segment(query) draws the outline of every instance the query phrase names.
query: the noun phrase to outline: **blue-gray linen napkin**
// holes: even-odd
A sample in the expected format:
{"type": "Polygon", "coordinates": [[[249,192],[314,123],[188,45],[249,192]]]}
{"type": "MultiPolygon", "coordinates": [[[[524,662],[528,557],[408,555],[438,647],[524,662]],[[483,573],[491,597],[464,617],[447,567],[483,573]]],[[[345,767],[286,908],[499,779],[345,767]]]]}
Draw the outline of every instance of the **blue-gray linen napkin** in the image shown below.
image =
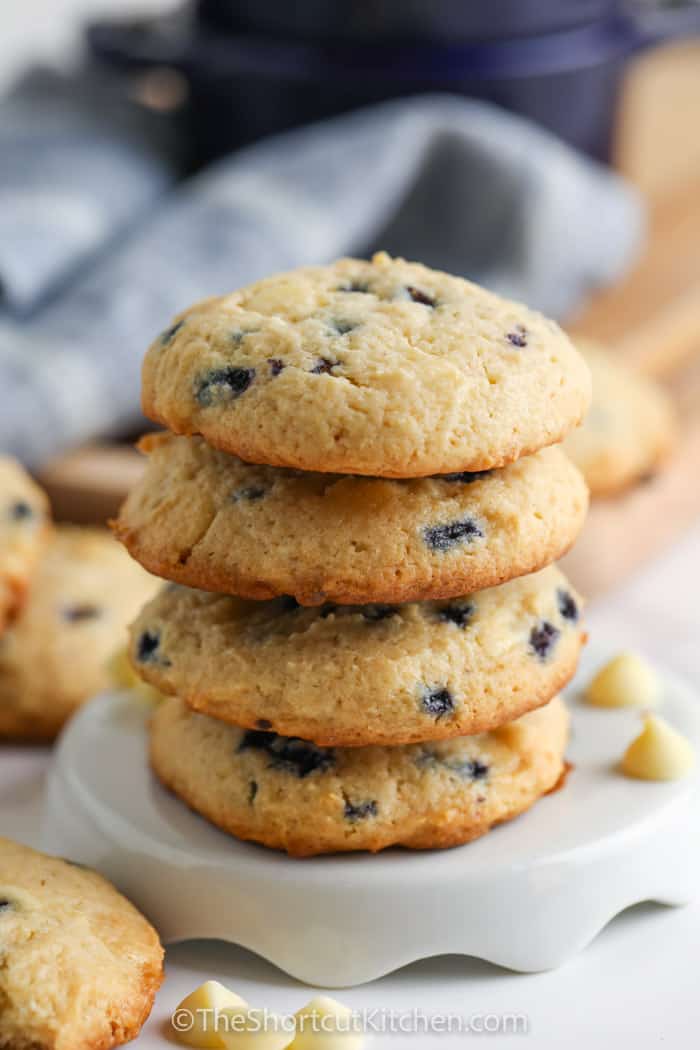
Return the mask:
{"type": "Polygon", "coordinates": [[[29,72],[0,104],[0,307],[25,317],[70,280],[89,259],[140,217],[177,178],[177,151],[161,120],[130,101],[121,84],[106,76],[83,72],[78,78],[41,68],[29,72]]]}
{"type": "MultiPolygon", "coordinates": [[[[0,314],[0,447],[35,465],[69,445],[139,425],[139,366],[147,345],[174,313],[201,297],[222,293],[273,271],[353,253],[364,255],[379,248],[461,274],[562,319],[593,289],[620,277],[638,251],[643,227],[642,211],[634,193],[614,174],[571,151],[545,131],[489,105],[449,96],[428,96],[387,103],[273,137],[229,156],[165,194],[107,251],[94,251],[88,264],[43,307],[20,319],[10,309],[0,314]]],[[[51,278],[50,258],[23,272],[27,240],[37,235],[19,221],[0,252],[0,273],[19,302],[51,278]]],[[[0,229],[12,230],[12,216],[0,214],[0,229]]]]}

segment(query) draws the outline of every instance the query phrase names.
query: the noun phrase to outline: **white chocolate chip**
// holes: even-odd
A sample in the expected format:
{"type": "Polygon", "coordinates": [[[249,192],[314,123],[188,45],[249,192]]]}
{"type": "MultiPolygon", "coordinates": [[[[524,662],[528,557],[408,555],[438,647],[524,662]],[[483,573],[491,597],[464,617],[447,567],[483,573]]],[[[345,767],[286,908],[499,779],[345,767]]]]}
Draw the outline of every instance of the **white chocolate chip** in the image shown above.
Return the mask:
{"type": "Polygon", "coordinates": [[[646,708],[654,706],[658,701],[660,694],[660,685],[657,674],[647,662],[633,652],[623,652],[607,663],[593,678],[586,691],[586,699],[591,705],[609,708],[634,706],[646,708]]]}
{"type": "Polygon", "coordinates": [[[162,700],[163,696],[157,689],[140,678],[134,669],[128,656],[127,649],[123,647],[115,652],[107,664],[107,670],[115,689],[126,689],[131,690],[144,700],[155,703],[162,700]]]}
{"type": "Polygon", "coordinates": [[[639,779],[659,781],[668,781],[682,778],[692,770],[696,761],[694,749],[688,740],[664,720],[656,716],[650,715],[645,718],[643,730],[629,746],[621,762],[621,770],[627,776],[639,779]]]}
{"type": "Polygon", "coordinates": [[[364,1044],[364,1034],[357,1029],[352,1010],[341,1003],[327,996],[317,996],[295,1014],[297,1029],[297,1033],[289,1050],[359,1050],[364,1044]]]}
{"type": "Polygon", "coordinates": [[[279,1017],[266,1010],[251,1007],[247,1002],[216,981],[207,981],[184,999],[173,1013],[171,1022],[178,1040],[188,1046],[214,1050],[320,1050],[360,1050],[364,1043],[364,1034],[358,1030],[352,1011],[341,1003],[327,996],[316,996],[292,1017],[279,1017]]]}
{"type": "MultiPolygon", "coordinates": [[[[181,1002],[172,1015],[172,1025],[179,1041],[185,1045],[210,1050],[224,1050],[228,1046],[217,1029],[216,1019],[226,1008],[247,1009],[248,1003],[218,982],[210,980],[201,985],[181,1002]]],[[[224,1026],[225,1018],[219,1027],[224,1026]]]]}

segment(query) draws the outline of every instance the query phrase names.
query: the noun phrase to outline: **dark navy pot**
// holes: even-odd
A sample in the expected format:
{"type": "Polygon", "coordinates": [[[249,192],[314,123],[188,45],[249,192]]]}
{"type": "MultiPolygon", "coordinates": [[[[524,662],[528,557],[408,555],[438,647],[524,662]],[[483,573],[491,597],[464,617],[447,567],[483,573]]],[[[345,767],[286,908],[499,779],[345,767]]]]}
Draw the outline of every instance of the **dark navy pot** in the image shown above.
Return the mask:
{"type": "Polygon", "coordinates": [[[576,148],[605,161],[609,156],[618,91],[627,60],[633,53],[662,39],[700,29],[700,11],[696,8],[637,18],[623,11],[615,0],[492,0],[488,3],[446,0],[276,0],[202,0],[170,18],[94,25],[87,31],[91,47],[100,58],[125,68],[172,67],[183,74],[189,85],[189,101],[185,117],[195,167],[246,143],[282,130],[383,100],[419,93],[442,91],[490,101],[541,124],[576,148]]]}

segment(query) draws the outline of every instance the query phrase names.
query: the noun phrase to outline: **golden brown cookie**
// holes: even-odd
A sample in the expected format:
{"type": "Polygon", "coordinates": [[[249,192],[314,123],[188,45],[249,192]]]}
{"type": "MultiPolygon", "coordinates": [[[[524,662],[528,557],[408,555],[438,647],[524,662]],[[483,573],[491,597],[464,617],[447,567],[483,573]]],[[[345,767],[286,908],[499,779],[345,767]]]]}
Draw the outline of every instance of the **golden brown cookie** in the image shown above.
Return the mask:
{"type": "Polygon", "coordinates": [[[300,740],[258,731],[243,730],[190,710],[179,698],[170,698],[157,707],[151,724],[151,764],[160,780],[195,810],[228,833],[300,856],[351,850],[377,851],[395,844],[421,849],[459,845],[484,834],[494,825],[518,815],[558,784],[563,772],[570,717],[562,700],[556,697],[548,705],[490,733],[441,742],[400,747],[321,748],[300,740]]]}
{"type": "Polygon", "coordinates": [[[0,456],[0,634],[20,609],[49,531],[49,507],[47,497],[14,460],[0,456]]]}
{"type": "Polygon", "coordinates": [[[495,472],[408,480],[350,477],[255,466],[210,448],[203,440],[162,434],[144,439],[140,445],[148,454],[147,471],[126,501],[114,528],[133,556],[150,571],[189,586],[258,599],[292,594],[302,604],[396,602],[455,596],[537,570],[560,557],[571,545],[581,529],[587,507],[587,491],[580,474],[559,448],[546,449],[495,472]]]}
{"type": "Polygon", "coordinates": [[[573,677],[585,635],[580,618],[580,600],[555,566],[540,572],[472,595],[446,601],[390,605],[299,607],[292,599],[252,602],[174,586],[163,590],[143,611],[132,628],[131,657],[139,674],[163,692],[175,693],[200,711],[236,725],[269,730],[326,745],[400,744],[474,734],[499,726],[550,700],[573,677]]]}
{"type": "Polygon", "coordinates": [[[149,1013],[163,976],[163,952],[158,936],[146,919],[102,877],[88,869],[37,852],[6,839],[0,839],[0,1047],[4,1050],[107,1050],[135,1038],[149,1013]]]}
{"type": "Polygon", "coordinates": [[[590,368],[593,381],[593,398],[590,410],[581,426],[567,437],[564,446],[567,453],[582,472],[593,496],[614,495],[654,472],[671,451],[676,435],[676,423],[671,399],[659,385],[629,368],[612,353],[592,344],[581,342],[579,348],[590,368]]]}
{"type": "Polygon", "coordinates": [[[125,642],[127,625],[161,584],[135,563],[105,530],[60,527],[55,531],[38,566],[28,602],[14,625],[0,639],[0,737],[51,740],[78,706],[111,683],[107,665],[110,657],[125,642]]]}
{"type": "Polygon", "coordinates": [[[178,434],[201,434],[210,444],[250,462],[325,472],[390,477],[414,477],[498,467],[560,440],[584,417],[590,398],[590,378],[585,364],[557,325],[525,307],[503,299],[467,281],[380,253],[370,261],[345,259],[327,266],[307,267],[268,278],[224,297],[205,300],[184,313],[151,345],[144,362],[142,400],[145,413],[178,434]]]}

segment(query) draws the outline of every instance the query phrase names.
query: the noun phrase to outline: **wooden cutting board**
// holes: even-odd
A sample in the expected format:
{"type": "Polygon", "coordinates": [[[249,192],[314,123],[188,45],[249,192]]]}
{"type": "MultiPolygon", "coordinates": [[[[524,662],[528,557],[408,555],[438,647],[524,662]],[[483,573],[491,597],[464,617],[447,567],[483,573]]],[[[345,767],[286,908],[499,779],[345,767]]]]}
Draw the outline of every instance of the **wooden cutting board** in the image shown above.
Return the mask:
{"type": "MultiPolygon", "coordinates": [[[[700,459],[700,133],[700,40],[662,48],[635,62],[628,77],[619,116],[616,164],[647,198],[650,210],[648,241],[640,261],[622,283],[595,296],[569,324],[570,331],[605,342],[635,367],[658,377],[671,391],[681,416],[681,440],[673,460],[657,478],[620,497],[596,502],[580,542],[567,560],[569,572],[580,589],[590,597],[609,589],[672,541],[691,521],[700,520],[700,484],[696,483],[700,459]]],[[[78,521],[102,521],[113,515],[142,469],[141,457],[127,446],[99,446],[79,450],[50,463],[39,478],[48,488],[58,517],[78,521]]]]}
{"type": "Polygon", "coordinates": [[[666,547],[694,521],[700,521],[700,213],[700,40],[664,48],[641,59],[631,71],[620,114],[617,165],[639,188],[650,204],[648,240],[642,258],[623,282],[597,295],[568,326],[571,332],[604,341],[632,366],[657,378],[670,391],[680,415],[680,440],[671,462],[652,481],[617,497],[594,502],[583,534],[565,565],[574,582],[589,596],[600,594],[626,578],[631,572],[666,547]]]}

